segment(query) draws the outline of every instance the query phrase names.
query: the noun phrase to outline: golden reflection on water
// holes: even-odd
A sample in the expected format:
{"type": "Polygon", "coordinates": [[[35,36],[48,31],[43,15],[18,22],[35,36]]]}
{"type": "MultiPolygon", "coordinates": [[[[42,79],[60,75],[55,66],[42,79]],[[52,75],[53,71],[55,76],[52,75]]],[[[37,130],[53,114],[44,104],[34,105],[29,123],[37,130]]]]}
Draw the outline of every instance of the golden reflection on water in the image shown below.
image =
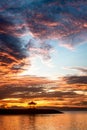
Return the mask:
{"type": "Polygon", "coordinates": [[[45,115],[25,115],[9,116],[0,116],[0,130],[87,130],[87,112],[69,112],[67,113],[61,114],[45,115]]]}

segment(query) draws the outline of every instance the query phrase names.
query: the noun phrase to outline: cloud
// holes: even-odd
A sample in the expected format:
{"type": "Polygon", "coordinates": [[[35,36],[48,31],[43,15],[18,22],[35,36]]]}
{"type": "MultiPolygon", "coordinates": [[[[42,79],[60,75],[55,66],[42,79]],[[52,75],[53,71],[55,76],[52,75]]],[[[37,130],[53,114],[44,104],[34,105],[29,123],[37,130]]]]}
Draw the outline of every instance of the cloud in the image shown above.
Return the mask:
{"type": "Polygon", "coordinates": [[[87,84],[87,76],[66,76],[68,77],[64,77],[63,80],[67,82],[69,84],[87,84]]]}
{"type": "Polygon", "coordinates": [[[40,40],[36,39],[31,39],[27,45],[27,48],[29,52],[29,55],[32,57],[38,56],[42,56],[44,60],[47,60],[51,58],[49,52],[50,54],[53,49],[51,45],[45,41],[43,41],[39,39],[40,40]]]}
{"type": "MultiPolygon", "coordinates": [[[[47,91],[43,89],[47,87],[45,85],[40,87],[41,84],[46,84],[52,82],[47,79],[39,77],[34,77],[36,76],[30,77],[29,76],[21,77],[17,76],[17,73],[21,73],[23,71],[27,70],[27,69],[31,64],[30,59],[32,59],[31,57],[39,56],[46,60],[46,61],[50,59],[51,57],[50,53],[53,51],[53,45],[52,45],[47,41],[53,39],[57,39],[59,45],[72,49],[74,46],[82,44],[87,42],[87,1],[83,0],[72,0],[74,1],[66,0],[68,1],[62,0],[49,0],[51,1],[45,0],[14,0],[16,1],[8,0],[2,0],[4,1],[0,1],[0,77],[1,75],[0,84],[0,97],[1,99],[6,98],[22,97],[26,98],[35,97],[44,98],[42,97],[50,98],[55,97],[55,98],[59,97],[63,99],[65,102],[64,97],[66,100],[75,96],[77,100],[77,98],[79,94],[76,94],[74,90],[78,89],[77,88],[78,86],[79,90],[81,90],[85,88],[86,88],[87,80],[87,76],[66,76],[61,79],[63,80],[57,81],[58,85],[58,87],[54,89],[53,88],[54,92],[47,92],[47,91]],[[32,87],[27,88],[30,84],[32,87]],[[33,85],[35,85],[40,85],[37,87],[33,85]],[[86,87],[82,88],[82,85],[86,87]],[[66,89],[66,92],[63,90],[66,89]],[[54,91],[56,90],[57,92],[54,91]]],[[[86,68],[85,68],[76,67],[72,69],[75,69],[86,74],[87,72],[86,68]]]]}
{"type": "Polygon", "coordinates": [[[43,87],[30,86],[24,87],[26,86],[22,87],[18,86],[20,87],[10,86],[12,85],[8,86],[7,86],[0,88],[0,99],[11,98],[30,98],[35,97],[41,92],[42,94],[43,90],[44,92],[43,87]]]}
{"type": "Polygon", "coordinates": [[[8,77],[4,77],[2,81],[0,78],[0,99],[9,98],[28,98],[37,97],[46,91],[44,90],[46,89],[44,89],[46,85],[47,84],[51,84],[52,82],[52,81],[42,77],[43,78],[39,77],[34,77],[36,76],[30,77],[32,76],[18,77],[10,78],[7,76],[8,77]]]}
{"type": "Polygon", "coordinates": [[[87,75],[87,67],[75,67],[70,69],[76,70],[80,72],[84,75],[87,75]]]}
{"type": "Polygon", "coordinates": [[[25,58],[27,57],[26,53],[26,49],[24,49],[26,48],[22,49],[22,42],[21,44],[20,39],[16,38],[16,37],[4,34],[0,34],[0,70],[3,71],[4,74],[8,74],[9,72],[13,71],[14,68],[14,70],[19,69],[20,71],[21,67],[23,67],[25,64],[25,60],[26,62],[25,58]],[[18,65],[19,67],[19,68],[17,67],[18,65]]]}
{"type": "MultiPolygon", "coordinates": [[[[35,77],[37,78],[33,77],[25,76],[27,77],[22,77],[15,79],[6,79],[6,83],[5,80],[0,83],[1,84],[0,89],[0,101],[5,103],[9,103],[11,102],[10,99],[13,99],[12,98],[16,99],[20,99],[22,102],[23,103],[27,101],[27,103],[29,99],[34,99],[36,101],[43,101],[48,102],[48,106],[49,104],[54,105],[61,105],[61,104],[65,106],[65,105],[72,106],[78,106],[82,107],[83,106],[85,107],[86,105],[81,103],[81,102],[86,100],[87,85],[82,82],[78,83],[78,80],[73,82],[73,80],[71,81],[71,78],[67,77],[68,78],[63,77],[65,78],[60,79],[57,81],[53,81],[53,82],[45,78],[35,77]],[[5,99],[9,99],[9,102],[8,100],[7,100],[5,99]],[[70,79],[71,82],[69,82],[70,79]]],[[[14,100],[13,102],[15,102],[14,100]]]]}
{"type": "MultiPolygon", "coordinates": [[[[14,68],[14,70],[20,70],[26,64],[27,64],[25,59],[28,57],[33,56],[39,55],[43,57],[43,59],[47,60],[50,58],[50,54],[52,49],[52,47],[47,41],[47,39],[56,39],[59,41],[59,45],[66,46],[64,47],[72,48],[76,45],[87,42],[86,41],[87,33],[87,17],[86,19],[87,14],[87,10],[86,6],[87,2],[83,0],[79,1],[79,0],[71,2],[69,1],[59,1],[53,0],[49,1],[43,0],[39,0],[37,1],[33,0],[27,1],[29,0],[22,1],[18,0],[14,1],[8,0],[4,0],[2,1],[4,2],[0,1],[0,57],[0,62],[1,66],[0,68],[3,68],[3,65],[7,67],[9,71],[14,68]],[[10,68],[9,64],[11,64],[10,68]]],[[[6,72],[1,72],[1,74],[3,73],[4,74],[6,72]]],[[[29,63],[30,65],[30,60],[29,63]]]]}
{"type": "MultiPolygon", "coordinates": [[[[79,94],[78,94],[73,91],[66,91],[66,92],[59,90],[60,91],[55,91],[55,90],[51,92],[50,90],[49,92],[45,90],[47,89],[46,84],[40,84],[40,83],[36,85],[32,84],[28,85],[28,83],[25,88],[25,85],[20,85],[22,86],[18,85],[9,85],[2,87],[0,87],[0,100],[8,98],[19,98],[23,99],[32,98],[44,98],[48,99],[55,98],[59,99],[57,98],[62,98],[64,101],[64,98],[74,98],[78,97],[79,94]]],[[[51,87],[51,84],[50,85],[51,87]]]]}
{"type": "Polygon", "coordinates": [[[87,14],[87,10],[86,6],[87,2],[83,0],[81,0],[79,3],[79,0],[75,1],[75,0],[73,2],[67,1],[52,1],[54,0],[48,1],[50,2],[43,0],[37,2],[35,1],[32,2],[29,10],[26,10],[26,21],[29,27],[31,32],[37,37],[46,38],[55,38],[59,40],[61,45],[67,45],[67,47],[71,47],[72,48],[76,45],[83,43],[85,43],[87,40],[86,41],[87,33],[87,28],[86,23],[87,19],[86,18],[87,14]],[[38,7],[39,5],[39,9],[38,7]],[[77,18],[78,16],[78,20],[77,18]]]}
{"type": "Polygon", "coordinates": [[[79,104],[82,105],[83,105],[87,106],[87,101],[83,101],[79,104]]]}
{"type": "Polygon", "coordinates": [[[0,87],[3,87],[8,85],[9,87],[9,85],[14,86],[22,86],[35,85],[43,84],[52,83],[52,81],[47,79],[47,78],[42,77],[28,76],[16,76],[14,73],[14,76],[8,76],[8,75],[1,78],[3,79],[0,79],[0,87]]]}

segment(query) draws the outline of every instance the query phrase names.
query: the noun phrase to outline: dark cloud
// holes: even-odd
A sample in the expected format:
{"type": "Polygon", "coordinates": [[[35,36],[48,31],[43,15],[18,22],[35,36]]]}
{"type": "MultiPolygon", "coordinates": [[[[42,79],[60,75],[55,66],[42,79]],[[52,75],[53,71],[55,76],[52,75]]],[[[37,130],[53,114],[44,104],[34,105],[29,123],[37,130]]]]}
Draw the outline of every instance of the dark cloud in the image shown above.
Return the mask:
{"type": "Polygon", "coordinates": [[[66,76],[68,77],[64,77],[63,80],[67,82],[69,84],[87,84],[87,76],[66,76]]]}
{"type": "Polygon", "coordinates": [[[27,84],[26,88],[25,86],[20,86],[19,84],[16,88],[16,85],[13,86],[9,85],[11,86],[6,85],[8,86],[2,87],[0,89],[0,99],[9,98],[45,98],[43,97],[48,98],[74,98],[78,96],[78,94],[76,94],[76,93],[72,91],[66,92],[59,91],[51,92],[46,92],[45,87],[45,85],[37,85],[39,86],[35,85],[29,86],[27,84]]]}
{"type": "Polygon", "coordinates": [[[5,67],[6,69],[7,67],[8,71],[14,70],[12,69],[16,67],[13,66],[19,66],[19,71],[24,64],[25,66],[25,62],[22,60],[27,57],[26,53],[26,49],[22,49],[21,45],[22,47],[20,40],[17,38],[9,35],[3,34],[0,35],[0,41],[1,39],[0,44],[0,68],[3,72],[5,67]]]}
{"type": "Polygon", "coordinates": [[[5,53],[3,52],[7,52],[10,56],[11,55],[16,58],[19,59],[21,59],[27,55],[23,54],[22,45],[21,41],[19,41],[21,40],[13,36],[4,34],[1,34],[0,37],[1,42],[0,43],[0,52],[5,53]],[[3,46],[3,44],[4,44],[4,45],[3,46]]]}
{"type": "Polygon", "coordinates": [[[79,96],[73,91],[65,91],[67,92],[60,91],[56,91],[54,92],[49,92],[47,95],[47,97],[51,97],[62,98],[73,98],[77,96],[79,96]]]}
{"type": "Polygon", "coordinates": [[[22,87],[24,86],[20,87],[19,85],[19,87],[13,86],[7,86],[0,88],[0,99],[9,98],[24,98],[37,97],[39,94],[40,93],[44,92],[44,88],[39,86],[38,87],[36,86],[30,86],[24,87],[26,86],[22,87]]]}
{"type": "Polygon", "coordinates": [[[50,39],[55,39],[55,38],[59,40],[61,45],[72,48],[75,45],[86,42],[87,40],[87,11],[87,2],[84,0],[80,0],[75,1],[75,0],[71,1],[67,0],[68,1],[62,0],[57,0],[59,1],[53,0],[49,0],[51,1],[45,0],[36,0],[38,1],[32,0],[18,0],[14,1],[8,0],[2,0],[4,1],[0,1],[0,66],[2,67],[1,63],[8,67],[9,65],[7,64],[12,64],[9,69],[14,68],[14,65],[17,65],[20,70],[21,66],[21,60],[23,60],[22,64],[26,64],[25,63],[24,59],[31,56],[31,55],[35,56],[38,55],[42,56],[46,60],[50,58],[50,54],[49,54],[52,49],[50,45],[46,40],[52,38],[50,39]]]}
{"type": "MultiPolygon", "coordinates": [[[[75,103],[74,104],[79,106],[83,106],[87,107],[87,101],[78,101],[75,103]]],[[[84,100],[84,99],[83,98],[83,100],[84,100]]]]}
{"type": "Polygon", "coordinates": [[[87,2],[83,0],[79,1],[80,0],[74,1],[59,1],[54,0],[48,1],[43,0],[39,1],[33,1],[30,6],[30,9],[28,10],[26,10],[26,14],[27,22],[31,32],[33,32],[34,35],[38,37],[45,38],[57,38],[57,39],[62,41],[61,45],[62,44],[67,44],[67,46],[72,47],[77,44],[79,44],[83,42],[86,42],[87,32],[86,34],[87,30],[86,22],[87,20],[87,2]],[[78,20],[77,18],[78,16],[78,20]]]}
{"type": "Polygon", "coordinates": [[[82,101],[80,105],[86,105],[87,107],[87,101],[82,101]]]}

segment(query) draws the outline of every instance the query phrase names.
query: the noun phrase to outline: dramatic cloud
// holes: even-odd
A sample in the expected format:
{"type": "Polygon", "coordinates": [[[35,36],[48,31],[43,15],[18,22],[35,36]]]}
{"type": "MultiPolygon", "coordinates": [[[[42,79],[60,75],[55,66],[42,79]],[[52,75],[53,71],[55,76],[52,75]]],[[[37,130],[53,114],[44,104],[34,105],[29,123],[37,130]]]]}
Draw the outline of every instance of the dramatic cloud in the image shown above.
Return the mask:
{"type": "Polygon", "coordinates": [[[66,106],[73,106],[86,107],[85,100],[86,102],[87,96],[87,84],[85,80],[86,76],[83,81],[83,78],[81,82],[81,78],[83,77],[73,76],[63,77],[58,80],[54,81],[53,82],[44,78],[36,77],[30,77],[26,76],[26,77],[19,78],[18,76],[18,79],[13,79],[12,81],[8,79],[9,81],[5,83],[5,82],[2,81],[2,86],[0,88],[0,102],[6,104],[12,103],[12,104],[16,103],[20,103],[20,104],[25,102],[28,103],[30,99],[31,101],[32,99],[36,100],[39,103],[41,101],[45,102],[47,106],[51,105],[66,106]],[[80,82],[78,81],[80,80],[80,82]]]}
{"type": "Polygon", "coordinates": [[[86,20],[87,14],[87,7],[86,9],[87,2],[83,0],[79,1],[80,0],[74,1],[60,1],[53,0],[49,1],[45,0],[37,0],[39,1],[32,0],[28,1],[28,0],[23,1],[18,0],[16,1],[6,0],[8,1],[4,0],[0,2],[0,66],[3,67],[7,67],[8,71],[2,72],[1,73],[1,74],[8,73],[8,72],[11,68],[15,70],[17,70],[21,68],[26,64],[24,59],[27,57],[31,56],[31,53],[33,56],[37,55],[41,55],[46,59],[50,58],[49,52],[50,54],[51,46],[45,41],[48,39],[58,39],[59,43],[64,46],[72,48],[74,45],[86,42],[87,32],[87,18],[86,20]],[[9,67],[8,64],[12,64],[9,67]]]}
{"type": "Polygon", "coordinates": [[[9,98],[30,98],[39,96],[39,93],[45,92],[44,91],[43,87],[38,87],[40,86],[36,87],[38,86],[30,86],[24,87],[26,86],[22,87],[18,86],[20,87],[13,86],[15,87],[11,86],[6,86],[1,88],[0,89],[0,99],[9,98]]]}
{"type": "Polygon", "coordinates": [[[29,10],[26,10],[26,15],[27,19],[26,20],[30,29],[31,32],[37,37],[46,38],[50,38],[50,37],[55,39],[55,38],[59,40],[61,45],[72,48],[75,44],[76,45],[83,43],[87,41],[86,39],[87,35],[87,18],[86,20],[87,12],[87,2],[83,0],[79,1],[80,0],[74,1],[76,0],[69,2],[71,1],[56,1],[52,0],[50,1],[42,0],[40,1],[34,1],[32,2],[29,10]],[[38,7],[39,5],[39,9],[38,7]]]}
{"type": "Polygon", "coordinates": [[[1,80],[0,78],[0,102],[4,99],[20,98],[20,99],[24,100],[29,98],[29,99],[31,98],[44,97],[44,93],[46,93],[45,88],[46,90],[46,85],[51,85],[52,81],[45,78],[37,77],[33,76],[35,77],[24,76],[26,77],[15,77],[13,78],[5,77],[5,79],[1,80]]]}
{"type": "Polygon", "coordinates": [[[68,77],[64,77],[63,80],[64,80],[69,84],[87,84],[87,76],[70,76],[68,77]]]}
{"type": "MultiPolygon", "coordinates": [[[[56,59],[55,64],[58,59],[53,57],[56,57],[52,53],[55,47],[54,42],[56,41],[59,46],[63,46],[71,49],[75,46],[80,44],[87,43],[87,1],[83,0],[57,0],[14,0],[16,1],[7,0],[0,1],[0,77],[0,96],[1,102],[5,98],[45,98],[52,101],[52,97],[60,101],[64,104],[70,104],[70,101],[72,101],[72,104],[86,104],[87,102],[85,100],[82,102],[83,97],[87,94],[83,94],[83,91],[86,91],[87,79],[87,68],[81,67],[75,67],[71,68],[79,71],[85,74],[82,76],[67,76],[61,78],[63,79],[56,81],[51,81],[43,77],[29,76],[24,76],[20,74],[24,71],[27,71],[31,65],[31,61],[33,57],[42,57],[43,61],[48,61],[52,57],[56,59]],[[46,84],[54,82],[58,86],[51,88],[51,86],[46,84]],[[81,102],[77,102],[77,97],[78,97],[81,102]],[[76,102],[75,103],[73,99],[75,96],[76,102]],[[82,98],[80,98],[80,94],[82,94],[82,98]]],[[[46,69],[46,73],[50,72],[46,69]]],[[[40,63],[37,63],[38,68],[40,63]]],[[[65,62],[61,63],[61,65],[65,62]]],[[[58,67],[60,68],[58,63],[58,67]]],[[[39,74],[41,73],[43,72],[39,72],[39,74]]],[[[34,75],[37,75],[38,73],[34,75]]]]}

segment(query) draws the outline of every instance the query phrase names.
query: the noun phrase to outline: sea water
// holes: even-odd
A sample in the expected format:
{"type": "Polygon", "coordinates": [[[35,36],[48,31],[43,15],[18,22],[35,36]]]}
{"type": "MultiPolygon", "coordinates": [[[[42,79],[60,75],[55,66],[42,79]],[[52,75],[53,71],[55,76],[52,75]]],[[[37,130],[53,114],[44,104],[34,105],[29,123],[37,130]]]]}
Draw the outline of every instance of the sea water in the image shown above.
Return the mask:
{"type": "Polygon", "coordinates": [[[64,112],[64,114],[48,114],[32,115],[9,115],[11,116],[7,115],[0,115],[0,130],[87,130],[87,112],[64,112]]]}

